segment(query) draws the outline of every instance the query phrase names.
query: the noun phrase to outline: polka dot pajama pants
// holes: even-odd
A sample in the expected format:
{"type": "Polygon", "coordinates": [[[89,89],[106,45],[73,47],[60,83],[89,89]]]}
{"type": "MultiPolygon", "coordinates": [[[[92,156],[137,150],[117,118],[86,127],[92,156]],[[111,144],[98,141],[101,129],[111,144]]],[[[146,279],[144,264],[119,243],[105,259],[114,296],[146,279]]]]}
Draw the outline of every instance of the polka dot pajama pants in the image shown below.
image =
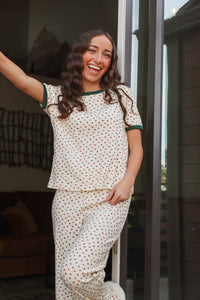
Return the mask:
{"type": "Polygon", "coordinates": [[[130,199],[113,205],[105,201],[110,190],[100,190],[81,192],[69,192],[61,190],[57,190],[53,202],[52,208],[53,226],[56,254],[56,300],[79,300],[83,299],[98,300],[122,300],[117,296],[104,283],[105,272],[104,271],[110,250],[119,236],[126,220],[130,203],[130,199]]]}

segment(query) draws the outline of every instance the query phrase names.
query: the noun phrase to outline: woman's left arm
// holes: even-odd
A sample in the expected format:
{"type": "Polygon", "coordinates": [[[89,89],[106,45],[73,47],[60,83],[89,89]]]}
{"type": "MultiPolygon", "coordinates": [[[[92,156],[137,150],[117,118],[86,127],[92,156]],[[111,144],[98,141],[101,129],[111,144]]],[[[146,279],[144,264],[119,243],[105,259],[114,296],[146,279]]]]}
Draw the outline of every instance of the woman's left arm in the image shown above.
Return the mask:
{"type": "Polygon", "coordinates": [[[106,201],[109,201],[111,205],[114,205],[119,202],[122,201],[129,199],[131,191],[131,189],[135,182],[135,180],[141,165],[143,156],[143,150],[141,136],[141,130],[139,129],[135,129],[127,131],[128,142],[129,148],[129,155],[128,162],[127,171],[124,177],[112,188],[106,201]]]}

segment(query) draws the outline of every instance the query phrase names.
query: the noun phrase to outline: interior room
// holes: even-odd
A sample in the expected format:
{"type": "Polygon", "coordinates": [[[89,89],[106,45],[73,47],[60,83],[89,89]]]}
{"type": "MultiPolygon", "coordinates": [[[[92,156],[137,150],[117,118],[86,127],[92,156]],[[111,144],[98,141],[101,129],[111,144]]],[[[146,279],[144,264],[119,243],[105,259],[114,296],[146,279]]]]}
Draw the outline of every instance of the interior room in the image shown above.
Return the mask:
{"type": "MultiPolygon", "coordinates": [[[[54,191],[47,188],[53,153],[53,136],[49,119],[35,101],[20,91],[0,74],[0,179],[0,276],[2,283],[0,290],[1,300],[28,299],[54,299],[54,249],[51,216],[51,207],[54,191]]],[[[27,73],[43,82],[57,84],[66,58],[72,46],[73,42],[83,32],[91,29],[102,28],[109,32],[117,40],[117,24],[118,0],[103,1],[80,0],[68,1],[60,0],[56,1],[50,0],[23,0],[21,1],[5,1],[1,2],[0,19],[0,27],[4,29],[0,31],[1,51],[23,69],[27,73]]]]}

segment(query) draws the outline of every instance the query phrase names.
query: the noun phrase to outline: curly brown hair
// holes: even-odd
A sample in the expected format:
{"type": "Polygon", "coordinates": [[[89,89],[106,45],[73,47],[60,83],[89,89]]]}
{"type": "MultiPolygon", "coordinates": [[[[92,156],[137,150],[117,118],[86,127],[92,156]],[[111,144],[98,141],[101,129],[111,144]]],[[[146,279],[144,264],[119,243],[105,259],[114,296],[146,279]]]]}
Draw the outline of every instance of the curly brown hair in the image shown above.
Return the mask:
{"type": "Polygon", "coordinates": [[[117,86],[123,84],[120,80],[121,78],[118,71],[117,66],[117,59],[118,59],[116,47],[114,42],[111,36],[106,31],[99,29],[95,30],[91,30],[82,34],[79,39],[74,42],[71,52],[67,58],[65,68],[61,75],[61,87],[62,95],[58,95],[58,109],[60,113],[60,118],[66,118],[72,113],[74,108],[76,108],[80,111],[85,111],[85,104],[81,101],[81,97],[83,93],[82,80],[82,72],[84,65],[83,59],[83,55],[87,50],[93,37],[101,35],[105,35],[110,41],[112,45],[112,54],[110,66],[106,73],[102,76],[100,83],[100,87],[105,90],[104,100],[112,105],[113,101],[111,95],[111,91],[114,91],[116,93],[124,115],[124,121],[127,126],[129,126],[126,121],[126,116],[127,112],[122,102],[122,97],[118,90],[121,90],[132,102],[133,107],[133,102],[131,98],[121,89],[117,88],[117,86]]]}

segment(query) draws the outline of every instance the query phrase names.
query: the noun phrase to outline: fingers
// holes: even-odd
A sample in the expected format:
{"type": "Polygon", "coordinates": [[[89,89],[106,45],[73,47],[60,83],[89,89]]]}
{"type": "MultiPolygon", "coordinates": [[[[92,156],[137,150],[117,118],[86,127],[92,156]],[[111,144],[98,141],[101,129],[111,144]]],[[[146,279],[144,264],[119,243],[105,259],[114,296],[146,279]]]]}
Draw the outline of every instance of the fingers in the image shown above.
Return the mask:
{"type": "Polygon", "coordinates": [[[115,191],[115,187],[113,187],[108,196],[106,199],[106,202],[109,201],[113,198],[115,191]]]}
{"type": "Polygon", "coordinates": [[[107,202],[108,200],[111,205],[115,205],[119,202],[127,200],[126,197],[125,197],[119,193],[117,189],[113,189],[109,194],[108,198],[106,200],[107,202]]]}
{"type": "Polygon", "coordinates": [[[112,205],[115,205],[119,202],[123,200],[120,200],[120,198],[117,192],[115,192],[113,197],[110,201],[111,206],[112,205]]]}

